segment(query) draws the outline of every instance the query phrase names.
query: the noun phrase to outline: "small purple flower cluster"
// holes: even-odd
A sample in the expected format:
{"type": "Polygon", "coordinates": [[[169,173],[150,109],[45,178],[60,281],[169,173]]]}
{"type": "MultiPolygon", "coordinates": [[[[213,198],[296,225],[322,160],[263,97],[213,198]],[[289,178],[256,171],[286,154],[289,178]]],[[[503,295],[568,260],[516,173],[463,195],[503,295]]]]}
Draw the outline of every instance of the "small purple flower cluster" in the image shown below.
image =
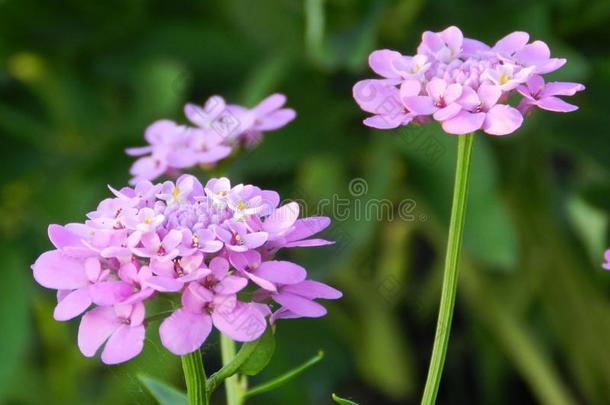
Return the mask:
{"type": "Polygon", "coordinates": [[[255,146],[262,138],[264,132],[279,129],[297,117],[293,109],[283,107],[287,98],[281,94],[273,94],[251,109],[236,105],[227,104],[221,96],[211,96],[202,107],[192,104],[187,104],[184,109],[185,115],[194,126],[179,125],[173,121],[164,119],[156,121],[147,128],[144,136],[149,145],[127,149],[127,154],[140,157],[132,166],[130,170],[132,177],[130,184],[134,185],[143,180],[153,180],[167,173],[174,174],[184,169],[199,165],[207,166],[213,165],[229,156],[235,147],[242,145],[249,148],[255,146]]]}
{"type": "Polygon", "coordinates": [[[557,96],[571,96],[585,88],[580,83],[557,82],[545,83],[542,75],[555,71],[564,65],[567,60],[560,58],[551,58],[549,46],[539,40],[529,43],[529,34],[522,32],[514,32],[501,39],[492,47],[473,39],[465,38],[457,27],[452,26],[440,32],[424,32],[415,56],[406,56],[392,50],[376,50],[369,57],[369,66],[383,79],[371,79],[358,82],[353,89],[353,97],[363,110],[374,115],[364,120],[365,125],[381,129],[395,128],[412,122],[422,124],[435,120],[441,124],[444,131],[450,134],[467,134],[481,129],[489,135],[507,135],[519,128],[523,121],[523,116],[535,107],[556,112],[571,112],[578,108],[562,100],[557,96]],[[516,108],[509,104],[509,97],[515,93],[522,97],[516,108]]]}
{"type": "Polygon", "coordinates": [[[610,249],[607,249],[604,256],[605,261],[602,265],[602,267],[606,270],[610,270],[610,249]]]}
{"type": "Polygon", "coordinates": [[[333,242],[310,237],[327,227],[331,221],[326,217],[299,218],[299,205],[293,202],[281,206],[278,193],[242,183],[232,187],[228,178],[210,179],[204,187],[194,176],[183,175],[175,183],[168,181],[157,185],[143,179],[132,188],[111,189],[115,197],[103,200],[84,223],[49,226],[49,237],[56,249],[41,254],[32,267],[35,280],[44,287],[57,290],[58,303],[54,312],[55,320],[65,321],[83,314],[78,333],[78,345],[84,356],[92,357],[103,345],[102,360],[106,365],[124,362],[139,354],[144,346],[146,320],[144,303],[162,294],[180,306],[163,320],[159,329],[162,344],[173,354],[182,355],[195,351],[204,343],[213,326],[235,341],[252,341],[261,336],[268,324],[280,319],[324,316],[327,310],[314,299],[338,299],[342,293],[328,285],[308,279],[305,268],[288,261],[274,260],[275,253],[282,248],[323,246],[333,242]]]}

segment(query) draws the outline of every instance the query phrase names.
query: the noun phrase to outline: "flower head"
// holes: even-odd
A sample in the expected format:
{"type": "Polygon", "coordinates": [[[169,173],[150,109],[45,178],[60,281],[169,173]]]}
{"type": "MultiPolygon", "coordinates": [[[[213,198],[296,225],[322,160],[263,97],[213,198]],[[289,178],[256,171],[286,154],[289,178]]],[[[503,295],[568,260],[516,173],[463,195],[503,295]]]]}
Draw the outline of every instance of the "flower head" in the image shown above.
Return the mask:
{"type": "Polygon", "coordinates": [[[274,259],[275,252],[282,248],[320,246],[332,242],[309,238],[328,226],[330,221],[324,217],[299,218],[298,204],[294,203],[279,206],[279,194],[250,185],[232,185],[227,178],[212,179],[203,185],[193,176],[183,175],[177,181],[154,184],[144,180],[133,188],[111,189],[115,197],[103,200],[84,223],[49,226],[49,237],[56,248],[42,254],[32,266],[34,278],[42,286],[57,290],[58,303],[53,316],[61,322],[82,315],[78,339],[79,347],[84,355],[93,356],[103,346],[101,360],[108,364],[123,362],[139,354],[142,349],[147,325],[145,303],[156,298],[159,293],[174,297],[179,307],[161,323],[159,330],[162,343],[172,353],[181,355],[194,351],[202,345],[214,327],[236,341],[256,340],[264,331],[269,320],[300,317],[319,317],[327,311],[314,299],[337,299],[342,293],[324,284],[307,280],[307,270],[292,262],[274,259]]]}
{"type": "Polygon", "coordinates": [[[605,253],[605,263],[602,264],[602,267],[607,270],[610,270],[610,249],[607,249],[605,253]]]}
{"type": "Polygon", "coordinates": [[[466,134],[480,129],[491,135],[506,135],[512,133],[522,125],[524,115],[536,107],[557,112],[573,112],[577,107],[567,103],[556,96],[570,96],[585,89],[582,84],[554,82],[545,84],[542,75],[559,69],[567,60],[560,58],[551,58],[550,49],[543,41],[529,42],[529,34],[522,32],[511,33],[492,46],[465,37],[457,27],[452,26],[440,32],[424,32],[416,55],[406,56],[392,50],[379,50],[372,52],[369,58],[370,68],[382,78],[359,81],[353,88],[353,97],[361,108],[372,115],[364,120],[365,125],[381,129],[389,129],[412,123],[424,124],[434,120],[440,123],[444,131],[450,134],[466,134]],[[516,108],[509,104],[509,99],[514,94],[524,97],[516,108]]]}
{"type": "Polygon", "coordinates": [[[143,136],[149,145],[126,149],[127,155],[139,157],[130,169],[132,186],[143,180],[153,180],[165,174],[174,174],[184,169],[198,165],[211,166],[228,157],[236,147],[243,145],[250,148],[255,146],[262,139],[264,132],[276,130],[286,125],[296,117],[296,112],[292,109],[283,107],[287,98],[281,94],[273,94],[251,109],[237,105],[227,104],[221,96],[212,96],[201,106],[189,103],[184,106],[184,114],[193,126],[181,125],[166,119],[156,121],[147,128],[143,136]]]}

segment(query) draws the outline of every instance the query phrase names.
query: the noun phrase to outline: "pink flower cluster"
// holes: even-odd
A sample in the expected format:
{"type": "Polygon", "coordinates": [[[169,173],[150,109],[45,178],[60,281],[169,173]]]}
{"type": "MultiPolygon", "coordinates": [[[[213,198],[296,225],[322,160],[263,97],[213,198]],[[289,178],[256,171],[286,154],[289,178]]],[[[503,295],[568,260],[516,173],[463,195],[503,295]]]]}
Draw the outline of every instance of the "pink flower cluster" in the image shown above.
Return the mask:
{"type": "Polygon", "coordinates": [[[159,330],[162,343],[172,354],[181,355],[197,350],[204,342],[214,326],[235,341],[252,341],[262,335],[268,323],[284,318],[321,317],[327,312],[315,299],[338,299],[342,293],[328,285],[308,279],[306,270],[295,263],[274,259],[275,252],[283,248],[323,246],[333,242],[309,237],[329,226],[330,220],[325,217],[299,218],[299,205],[293,202],[280,206],[280,198],[276,192],[241,184],[232,187],[228,178],[212,179],[204,186],[193,176],[183,175],[175,183],[168,181],[160,185],[141,180],[134,188],[111,189],[115,197],[103,200],[84,223],[49,226],[49,237],[56,249],[41,254],[32,267],[35,280],[44,287],[57,290],[58,303],[54,312],[55,320],[65,321],[83,314],[78,333],[78,345],[84,356],[92,357],[104,345],[101,356],[103,363],[114,364],[128,360],[142,352],[146,323],[144,303],[162,294],[179,307],[161,322],[159,330]]]}
{"type": "Polygon", "coordinates": [[[242,145],[252,147],[261,140],[264,132],[279,129],[297,117],[293,109],[283,107],[287,98],[281,94],[273,94],[251,109],[236,105],[227,104],[221,96],[211,96],[202,107],[192,104],[187,104],[184,109],[185,115],[194,126],[179,125],[173,121],[164,119],[156,121],[147,128],[144,136],[149,146],[130,148],[126,151],[128,155],[141,157],[130,168],[131,177],[130,184],[134,185],[143,180],[152,180],[167,173],[173,174],[181,170],[198,165],[213,165],[229,156],[235,147],[242,145]]]}
{"type": "Polygon", "coordinates": [[[602,265],[602,267],[606,270],[610,270],[610,249],[607,249],[605,253],[605,258],[604,256],[605,261],[602,265]]]}
{"type": "Polygon", "coordinates": [[[415,56],[406,56],[392,50],[376,50],[369,57],[369,66],[383,79],[371,79],[358,82],[353,89],[353,96],[363,110],[374,115],[363,120],[366,126],[382,129],[395,128],[412,122],[422,124],[435,120],[441,124],[444,131],[450,134],[467,134],[481,129],[489,135],[507,135],[519,128],[523,121],[523,116],[535,107],[556,112],[572,112],[578,108],[562,100],[557,96],[571,96],[585,88],[582,84],[563,82],[545,82],[542,75],[555,71],[565,64],[566,59],[551,58],[549,47],[542,41],[529,42],[529,35],[524,32],[513,32],[491,46],[473,39],[465,38],[457,27],[452,26],[440,32],[424,32],[415,56]],[[516,108],[509,104],[509,99],[514,94],[522,97],[516,108]]]}

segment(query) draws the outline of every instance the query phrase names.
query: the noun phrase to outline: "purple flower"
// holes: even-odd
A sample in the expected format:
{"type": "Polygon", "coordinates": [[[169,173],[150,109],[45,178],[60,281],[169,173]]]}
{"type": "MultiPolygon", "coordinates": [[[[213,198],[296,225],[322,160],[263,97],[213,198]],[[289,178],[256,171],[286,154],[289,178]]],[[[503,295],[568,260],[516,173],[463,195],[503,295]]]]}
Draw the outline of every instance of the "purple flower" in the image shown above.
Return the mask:
{"type": "Polygon", "coordinates": [[[491,135],[506,135],[512,133],[522,125],[523,115],[535,107],[562,112],[574,111],[576,107],[562,101],[555,96],[571,96],[585,87],[576,83],[549,83],[546,87],[540,75],[555,71],[565,64],[565,59],[553,58],[547,45],[541,41],[529,42],[529,34],[522,32],[514,32],[501,39],[492,47],[473,39],[465,38],[457,27],[449,27],[441,32],[424,32],[416,55],[406,56],[392,50],[376,50],[369,55],[369,66],[383,79],[367,79],[356,83],[353,88],[353,97],[363,111],[373,114],[364,120],[365,125],[380,129],[391,129],[414,122],[424,124],[433,120],[439,122],[445,132],[452,134],[466,134],[480,129],[491,135]],[[519,94],[524,97],[516,109],[508,103],[512,94],[519,94]]]}
{"type": "MultiPolygon", "coordinates": [[[[459,113],[462,108],[458,101],[462,93],[462,87],[459,83],[448,84],[442,79],[434,79],[427,83],[426,90],[427,96],[421,96],[417,95],[404,97],[403,101],[408,109],[418,115],[428,115],[432,114],[437,121],[443,121],[452,117],[459,113]]],[[[417,94],[420,92],[417,89],[417,94]]]]}
{"type": "Polygon", "coordinates": [[[602,267],[607,270],[610,270],[610,249],[607,249],[605,253],[605,263],[602,264],[602,267]]]}
{"type": "Polygon", "coordinates": [[[273,94],[263,100],[256,106],[249,111],[253,120],[252,124],[241,136],[242,140],[247,147],[253,147],[261,140],[264,132],[276,130],[286,125],[296,118],[296,113],[293,109],[287,108],[282,108],[286,102],[286,97],[282,94],[273,94]]]}
{"type": "Polygon", "coordinates": [[[218,239],[223,242],[225,247],[229,250],[235,252],[243,252],[260,247],[267,241],[269,235],[265,232],[249,232],[248,228],[244,223],[236,222],[232,222],[224,227],[222,226],[214,225],[213,229],[218,239]]]}
{"type": "Polygon", "coordinates": [[[335,243],[321,238],[307,239],[311,236],[322,231],[330,225],[330,221],[328,217],[309,217],[296,220],[290,230],[286,232],[280,237],[276,237],[266,245],[271,249],[275,251],[281,248],[308,247],[313,247],[322,246],[335,243]]]}
{"type": "Polygon", "coordinates": [[[318,299],[338,299],[342,297],[341,292],[323,283],[311,280],[305,280],[299,283],[281,286],[278,292],[271,294],[272,299],[282,306],[272,315],[272,321],[279,319],[290,319],[304,317],[308,317],[315,318],[323,316],[327,313],[326,309],[321,305],[313,300],[318,299]]]}
{"type": "Polygon", "coordinates": [[[444,131],[450,134],[465,134],[473,132],[479,129],[483,129],[487,133],[493,135],[504,135],[512,133],[522,124],[523,118],[520,112],[516,109],[510,106],[503,104],[497,104],[503,92],[499,87],[491,85],[481,85],[476,92],[469,87],[464,87],[462,95],[458,101],[462,108],[458,114],[442,122],[442,127],[444,131]]]}
{"type": "Polygon", "coordinates": [[[160,335],[163,345],[174,354],[183,355],[198,349],[204,342],[214,326],[226,335],[237,341],[249,341],[257,339],[264,331],[266,327],[265,315],[255,306],[238,301],[235,294],[247,285],[247,279],[227,274],[229,267],[225,259],[215,258],[216,263],[211,263],[211,273],[200,282],[190,283],[182,295],[182,308],[174,312],[171,316],[164,320],[160,327],[160,335]],[[252,323],[258,327],[252,329],[252,323]]]}
{"type": "Polygon", "coordinates": [[[276,317],[322,316],[325,311],[314,298],[338,298],[340,292],[307,280],[307,269],[289,261],[275,260],[274,255],[281,248],[321,246],[332,242],[310,238],[331,223],[326,217],[299,218],[299,207],[295,202],[279,206],[280,196],[274,191],[243,184],[232,186],[228,178],[210,179],[204,187],[194,176],[183,175],[175,182],[156,184],[143,180],[133,188],[111,189],[114,196],[101,202],[84,223],[49,226],[49,237],[56,249],[42,254],[32,266],[34,279],[44,287],[57,290],[58,303],[54,315],[57,320],[68,320],[84,313],[79,331],[79,347],[85,356],[93,356],[103,344],[102,362],[113,364],[130,359],[142,350],[145,326],[144,303],[157,298],[160,292],[180,299],[182,306],[161,323],[160,330],[162,342],[172,353],[183,354],[193,351],[203,344],[214,326],[222,333],[237,341],[252,341],[263,333],[274,308],[276,317]],[[239,301],[236,294],[250,286],[268,294],[258,294],[256,301],[239,301]]]}
{"type": "Polygon", "coordinates": [[[419,90],[411,92],[408,88],[401,92],[394,85],[391,81],[383,80],[365,80],[357,83],[353,89],[353,97],[363,110],[374,115],[364,120],[365,125],[375,128],[382,129],[389,129],[408,124],[412,121],[415,115],[407,110],[401,100],[401,96],[406,97],[418,95],[419,90]]]}
{"type": "Polygon", "coordinates": [[[272,260],[263,262],[260,253],[256,251],[250,251],[242,253],[232,253],[230,256],[230,262],[237,270],[259,286],[266,290],[276,292],[278,284],[295,284],[304,281],[307,275],[306,270],[302,267],[287,261],[280,261],[272,260]]]}
{"type": "Polygon", "coordinates": [[[176,174],[183,170],[197,165],[212,166],[229,156],[241,144],[252,147],[262,139],[264,132],[280,129],[296,117],[295,110],[283,107],[287,98],[281,94],[273,94],[251,109],[236,105],[227,104],[221,96],[212,96],[201,106],[189,103],[184,106],[184,113],[193,126],[180,125],[170,120],[160,120],[153,123],[146,130],[144,136],[148,146],[131,148],[125,150],[128,155],[139,157],[130,170],[132,177],[130,184],[137,184],[144,180],[152,180],[166,174],[176,174]]]}
{"type": "Polygon", "coordinates": [[[577,92],[585,89],[584,85],[578,83],[562,82],[555,82],[545,83],[543,78],[538,75],[533,75],[527,80],[526,84],[518,87],[517,91],[524,97],[521,101],[518,108],[525,114],[535,107],[554,112],[571,112],[577,110],[577,106],[568,103],[556,96],[572,96],[577,92]]]}
{"type": "Polygon", "coordinates": [[[39,257],[32,267],[36,281],[45,287],[58,290],[58,303],[54,312],[54,319],[61,321],[69,320],[81,314],[93,303],[100,305],[112,305],[120,302],[127,298],[132,292],[130,285],[121,281],[110,279],[110,272],[106,270],[102,271],[100,261],[93,257],[83,259],[72,257],[58,250],[54,250],[45,253],[39,257]]]}
{"type": "Polygon", "coordinates": [[[131,359],[139,354],[143,348],[145,333],[144,321],[145,309],[142,303],[131,305],[120,305],[105,307],[97,307],[86,313],[82,318],[78,333],[78,345],[82,353],[88,357],[93,357],[100,347],[104,345],[101,357],[103,362],[107,364],[117,364],[131,359]]]}

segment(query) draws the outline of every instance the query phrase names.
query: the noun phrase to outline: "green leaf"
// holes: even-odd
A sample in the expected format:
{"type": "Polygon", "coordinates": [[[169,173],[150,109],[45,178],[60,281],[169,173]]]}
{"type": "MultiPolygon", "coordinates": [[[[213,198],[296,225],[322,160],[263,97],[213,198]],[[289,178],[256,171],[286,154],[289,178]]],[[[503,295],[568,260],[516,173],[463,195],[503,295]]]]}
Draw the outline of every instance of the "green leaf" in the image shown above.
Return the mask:
{"type": "Polygon", "coordinates": [[[239,373],[251,376],[256,375],[266,367],[274,353],[275,347],[275,341],[273,333],[269,327],[260,339],[254,342],[245,343],[244,345],[254,345],[255,347],[252,353],[240,367],[238,370],[239,373]]]}
{"type": "Polygon", "coordinates": [[[587,249],[590,256],[596,264],[600,260],[601,254],[605,249],[606,245],[605,237],[608,228],[607,219],[608,217],[606,213],[589,204],[584,199],[574,196],[569,199],[567,206],[567,212],[576,232],[587,249]]]}
{"type": "Polygon", "coordinates": [[[239,372],[246,374],[246,372],[251,372],[262,365],[259,371],[266,366],[273,352],[274,344],[273,332],[272,328],[267,328],[264,334],[256,341],[244,343],[233,360],[218,371],[210,376],[208,380],[208,392],[212,393],[224,380],[239,372]],[[243,372],[241,368],[254,354],[254,358],[251,365],[247,366],[243,372]],[[264,345],[260,349],[264,352],[255,355],[255,353],[259,348],[260,343],[264,345]],[[269,348],[263,348],[270,345],[273,346],[269,354],[269,348]],[[263,353],[267,354],[268,358],[265,360],[263,353]]]}
{"type": "Polygon", "coordinates": [[[245,399],[271,391],[283,385],[292,380],[322,360],[324,356],[324,351],[319,351],[316,355],[302,364],[271,380],[251,388],[245,393],[244,398],[245,399]]]}
{"type": "Polygon", "coordinates": [[[337,403],[341,405],[358,405],[357,403],[350,400],[344,399],[340,397],[333,393],[332,395],[332,399],[337,403]]]}
{"type": "Polygon", "coordinates": [[[138,378],[160,405],[187,405],[187,398],[185,394],[179,390],[161,381],[146,375],[139,375],[138,378]]]}

